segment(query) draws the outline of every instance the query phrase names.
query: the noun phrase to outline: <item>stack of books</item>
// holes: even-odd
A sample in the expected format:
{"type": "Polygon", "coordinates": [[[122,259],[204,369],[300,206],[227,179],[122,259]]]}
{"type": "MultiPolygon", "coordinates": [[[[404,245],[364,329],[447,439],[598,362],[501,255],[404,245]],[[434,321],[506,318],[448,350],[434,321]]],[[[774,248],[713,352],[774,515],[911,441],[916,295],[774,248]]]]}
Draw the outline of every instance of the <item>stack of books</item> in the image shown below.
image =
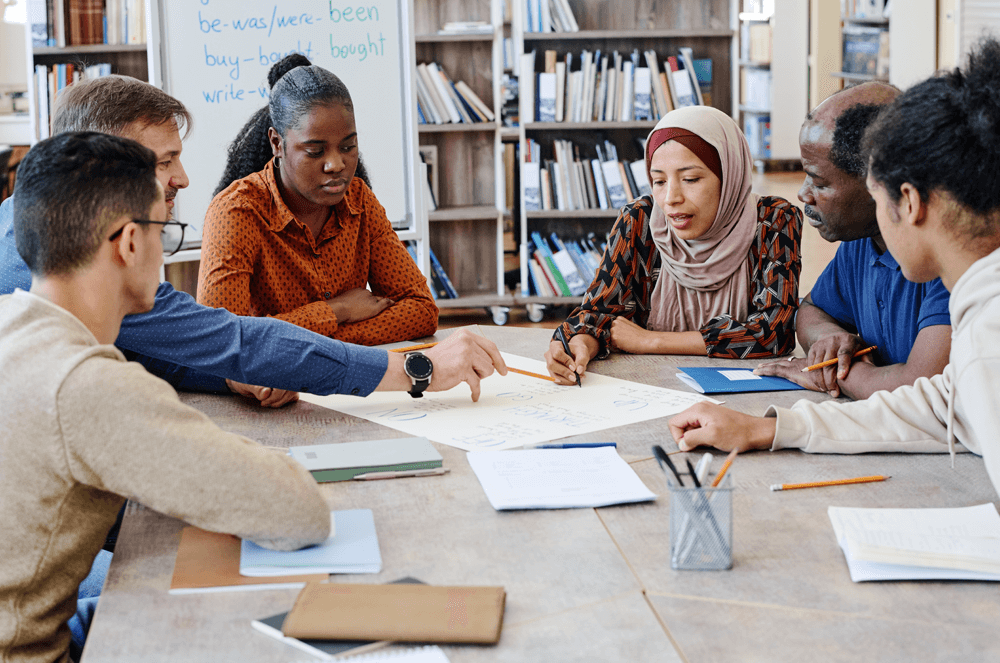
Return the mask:
{"type": "Polygon", "coordinates": [[[561,61],[556,51],[545,51],[543,71],[526,80],[525,73],[535,71],[536,52],[525,53],[520,63],[523,93],[532,103],[524,103],[521,112],[527,122],[582,122],[649,121],[656,120],[675,108],[708,104],[711,100],[712,61],[708,59],[694,59],[692,49],[682,47],[679,54],[660,61],[654,50],[647,51],[641,55],[637,48],[628,56],[615,51],[610,54],[585,50],[577,57],[568,52],[561,61]],[[709,92],[707,101],[704,92],[709,92]]]}
{"type": "Polygon", "coordinates": [[[587,209],[618,209],[640,196],[652,195],[644,160],[620,161],[615,145],[608,141],[594,147],[595,155],[591,158],[582,158],[579,147],[567,140],[553,140],[554,159],[542,159],[540,144],[529,138],[522,173],[524,184],[524,203],[526,211],[553,210],[565,211],[587,209]]]}
{"type": "Polygon", "coordinates": [[[432,62],[419,64],[417,70],[418,122],[424,124],[469,123],[494,122],[495,115],[488,105],[463,81],[454,82],[438,64],[432,62]]]}
{"type": "Polygon", "coordinates": [[[574,296],[581,296],[592,281],[597,270],[606,244],[606,239],[600,240],[593,232],[584,238],[563,240],[553,232],[547,241],[539,232],[533,232],[528,247],[528,283],[522,285],[522,294],[526,296],[532,295],[549,297],[574,296]]]}
{"type": "MultiPolygon", "coordinates": [[[[436,299],[457,299],[459,295],[440,262],[428,244],[428,251],[431,269],[430,288],[432,296],[436,299]]],[[[419,265],[415,242],[411,240],[405,243],[408,250],[415,263],[419,265]]]]}

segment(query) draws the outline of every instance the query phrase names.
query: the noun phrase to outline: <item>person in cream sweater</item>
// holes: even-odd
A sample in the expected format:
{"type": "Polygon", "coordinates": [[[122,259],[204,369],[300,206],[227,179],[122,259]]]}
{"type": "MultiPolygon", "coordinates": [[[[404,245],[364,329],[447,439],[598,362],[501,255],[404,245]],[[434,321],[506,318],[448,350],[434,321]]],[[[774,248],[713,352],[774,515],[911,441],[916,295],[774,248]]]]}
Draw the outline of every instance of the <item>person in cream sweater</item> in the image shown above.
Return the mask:
{"type": "Polygon", "coordinates": [[[867,187],[875,201],[880,234],[908,280],[923,283],[939,277],[951,294],[949,307],[952,335],[949,363],[942,373],[850,404],[800,402],[790,409],[771,407],[762,419],[712,405],[697,405],[670,419],[671,432],[682,450],[707,445],[727,450],[798,448],[819,453],[902,452],[955,452],[955,442],[982,457],[994,487],[1000,490],[1000,395],[996,389],[1000,379],[1000,68],[1000,41],[987,37],[972,50],[966,67],[932,77],[911,87],[885,108],[865,133],[864,144],[868,157],[867,187]]]}
{"type": "Polygon", "coordinates": [[[309,472],[285,455],[276,454],[250,440],[222,431],[201,413],[181,403],[171,386],[125,358],[113,344],[124,316],[149,310],[154,302],[162,256],[161,233],[170,233],[163,188],[157,181],[155,153],[131,140],[97,133],[65,133],[36,144],[20,165],[15,191],[15,228],[17,247],[33,273],[32,289],[0,297],[0,400],[5,406],[0,422],[0,642],[0,662],[67,661],[71,637],[66,621],[74,614],[77,592],[126,498],[208,530],[230,533],[273,549],[290,550],[323,541],[330,533],[330,510],[309,472]]]}

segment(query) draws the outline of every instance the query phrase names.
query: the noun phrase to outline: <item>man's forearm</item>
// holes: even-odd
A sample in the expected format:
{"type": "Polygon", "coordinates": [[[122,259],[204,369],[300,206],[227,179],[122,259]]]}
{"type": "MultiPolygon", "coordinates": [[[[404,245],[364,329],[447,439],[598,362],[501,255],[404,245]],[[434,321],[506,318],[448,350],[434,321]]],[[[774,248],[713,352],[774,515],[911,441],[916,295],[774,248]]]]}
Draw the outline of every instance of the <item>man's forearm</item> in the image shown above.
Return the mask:
{"type": "Polygon", "coordinates": [[[814,343],[820,339],[838,333],[852,333],[839,324],[836,320],[806,298],[801,303],[796,318],[796,333],[800,345],[807,354],[814,343]]]}

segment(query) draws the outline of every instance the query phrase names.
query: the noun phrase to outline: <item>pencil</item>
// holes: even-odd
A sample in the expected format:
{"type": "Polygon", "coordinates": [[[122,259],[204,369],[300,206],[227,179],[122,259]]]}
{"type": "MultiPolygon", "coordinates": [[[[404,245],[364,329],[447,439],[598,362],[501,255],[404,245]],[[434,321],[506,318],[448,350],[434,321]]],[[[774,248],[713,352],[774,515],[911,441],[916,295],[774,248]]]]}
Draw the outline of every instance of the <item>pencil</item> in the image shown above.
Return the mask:
{"type": "Polygon", "coordinates": [[[524,370],[511,367],[508,366],[508,371],[514,372],[528,376],[546,380],[550,381],[554,381],[553,377],[536,373],[531,372],[524,370]]]}
{"type": "Polygon", "coordinates": [[[791,484],[776,484],[770,486],[770,490],[775,491],[799,489],[806,488],[853,484],[884,481],[892,477],[888,476],[876,475],[847,479],[791,484]]]}
{"type": "Polygon", "coordinates": [[[738,451],[735,447],[727,457],[719,473],[712,482],[711,487],[714,488],[718,486],[721,482],[730,467],[738,452],[738,451]]]}
{"type": "MultiPolygon", "coordinates": [[[[807,372],[836,364],[839,360],[839,358],[832,358],[834,359],[827,360],[820,363],[803,368],[801,372],[807,372]]],[[[878,348],[874,345],[858,351],[852,356],[855,358],[869,353],[878,348]]]]}
{"type": "Polygon", "coordinates": [[[438,342],[432,342],[428,343],[405,347],[392,349],[391,351],[399,353],[420,350],[436,346],[438,342]]]}

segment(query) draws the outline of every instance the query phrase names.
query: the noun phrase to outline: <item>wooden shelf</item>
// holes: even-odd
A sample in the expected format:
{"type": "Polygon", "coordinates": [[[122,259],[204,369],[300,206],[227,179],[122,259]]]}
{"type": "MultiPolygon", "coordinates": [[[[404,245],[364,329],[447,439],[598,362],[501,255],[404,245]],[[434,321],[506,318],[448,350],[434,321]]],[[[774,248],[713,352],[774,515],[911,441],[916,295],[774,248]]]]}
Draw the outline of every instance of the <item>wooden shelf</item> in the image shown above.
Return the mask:
{"type": "Polygon", "coordinates": [[[741,112],[755,114],[769,114],[771,113],[770,109],[755,108],[747,106],[740,104],[737,109],[741,112]]]}
{"type": "Polygon", "coordinates": [[[467,33],[445,34],[432,34],[418,35],[414,38],[416,43],[433,43],[456,42],[487,41],[492,41],[495,35],[492,33],[467,33]]]}
{"type": "Polygon", "coordinates": [[[842,21],[846,24],[848,24],[878,26],[884,26],[888,27],[889,23],[889,20],[884,18],[869,18],[847,17],[842,17],[842,21]]]}
{"type": "Polygon", "coordinates": [[[495,131],[498,125],[494,122],[485,122],[483,123],[471,123],[423,124],[418,124],[418,133],[428,133],[471,132],[495,131]]]}
{"type": "Polygon", "coordinates": [[[455,299],[438,299],[434,301],[439,308],[480,308],[492,306],[515,306],[515,299],[513,295],[481,294],[483,295],[463,295],[455,299]]]}
{"type": "Polygon", "coordinates": [[[84,45],[60,47],[37,47],[33,48],[33,54],[37,56],[84,54],[135,52],[139,51],[144,52],[147,50],[146,44],[111,45],[105,44],[94,44],[92,45],[84,45]]]}
{"type": "Polygon", "coordinates": [[[487,206],[463,206],[465,207],[443,208],[429,212],[429,222],[473,220],[479,219],[486,220],[495,220],[499,217],[500,213],[495,207],[487,206]]]}
{"type": "Polygon", "coordinates": [[[533,32],[524,34],[524,41],[570,41],[612,39],[657,39],[670,38],[685,39],[722,37],[729,38],[733,37],[735,31],[727,29],[651,29],[649,30],[592,30],[573,32],[549,33],[533,32]]]}
{"type": "Polygon", "coordinates": [[[580,123],[574,122],[534,122],[525,124],[525,131],[556,131],[579,130],[589,131],[605,129],[609,130],[618,129],[639,129],[650,130],[656,125],[656,121],[650,120],[637,121],[587,122],[580,123]]]}
{"type": "Polygon", "coordinates": [[[771,63],[769,62],[758,62],[747,60],[741,60],[737,63],[742,67],[764,69],[770,69],[771,63]]]}
{"type": "Polygon", "coordinates": [[[599,219],[616,218],[619,214],[620,210],[616,209],[584,209],[580,210],[550,210],[528,211],[526,213],[527,219],[599,219]]]}

